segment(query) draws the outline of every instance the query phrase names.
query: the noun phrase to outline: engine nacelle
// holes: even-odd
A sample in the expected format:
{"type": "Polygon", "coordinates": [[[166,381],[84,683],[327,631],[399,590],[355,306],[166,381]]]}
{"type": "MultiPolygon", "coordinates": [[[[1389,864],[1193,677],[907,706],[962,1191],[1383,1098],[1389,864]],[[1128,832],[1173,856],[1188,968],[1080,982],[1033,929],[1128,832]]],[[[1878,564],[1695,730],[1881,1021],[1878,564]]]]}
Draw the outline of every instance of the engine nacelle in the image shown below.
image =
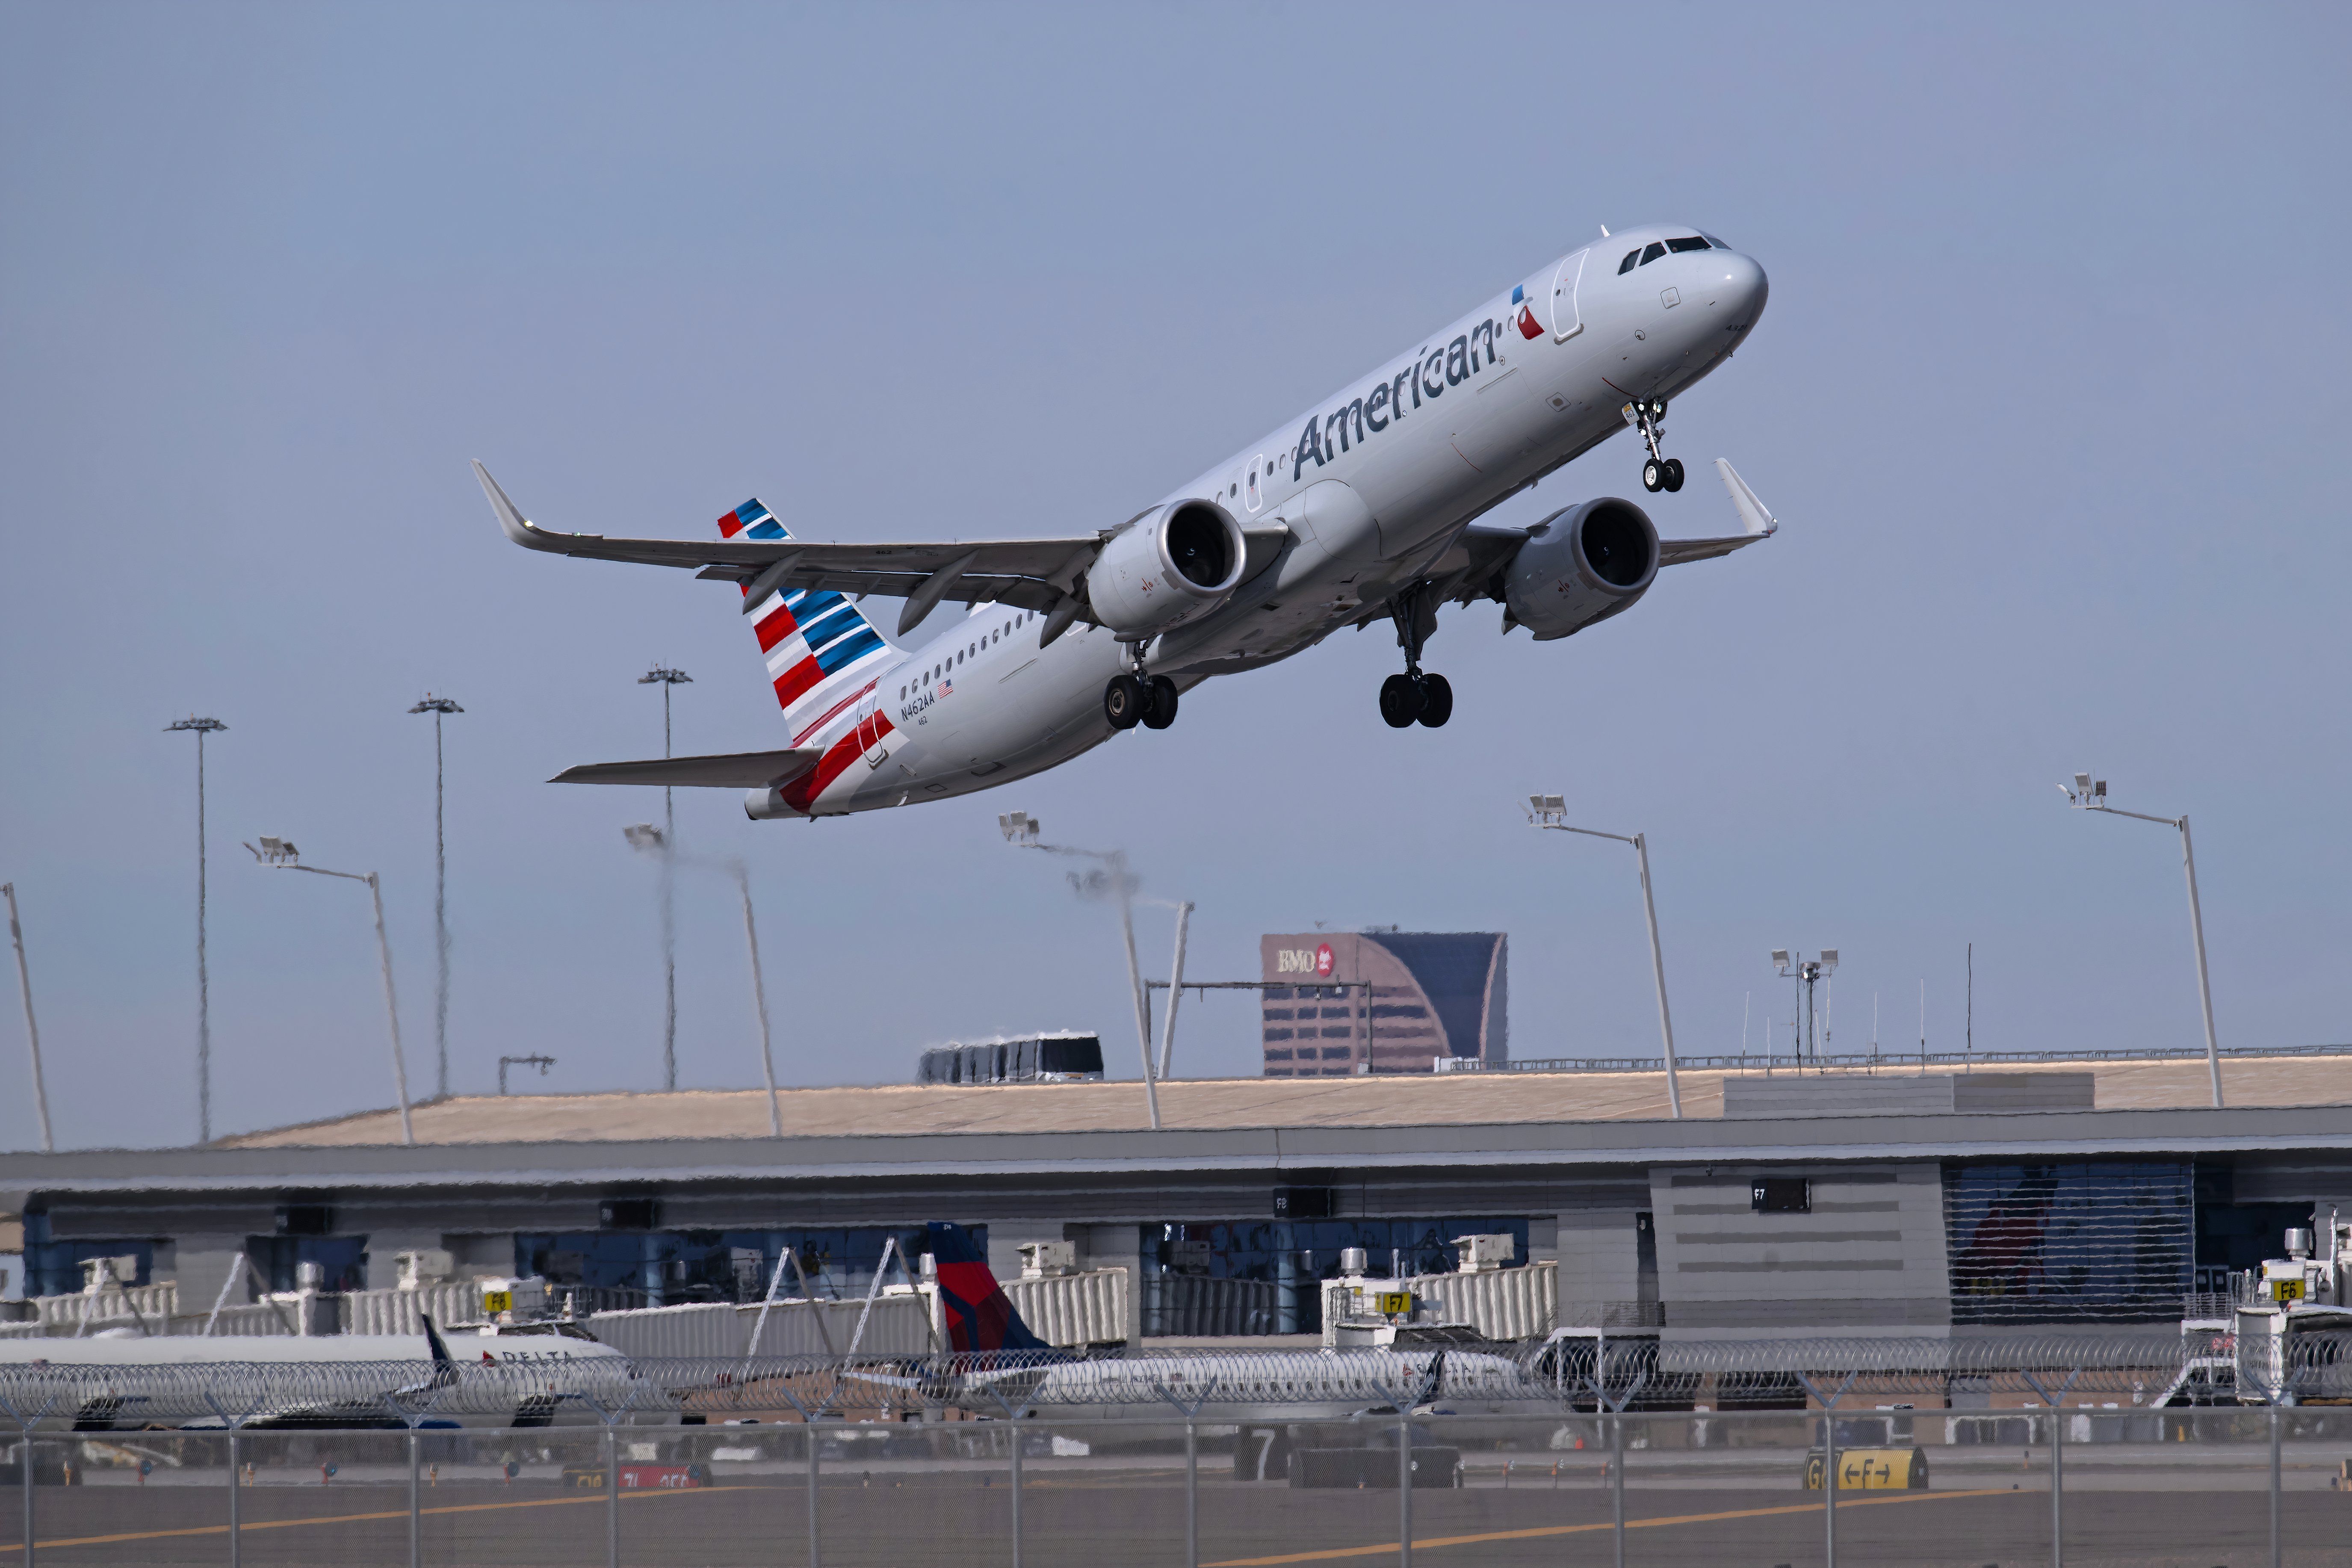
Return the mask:
{"type": "Polygon", "coordinates": [[[1218,607],[1240,584],[1246,543],[1237,521],[1213,500],[1190,499],[1158,506],[1113,536],[1106,544],[1086,574],[1087,595],[1096,619],[1123,640],[1138,640],[1167,632],[1218,607]]]}
{"type": "Polygon", "coordinates": [[[1505,602],[1513,622],[1528,626],[1538,641],[1563,637],[1632,606],[1653,584],[1659,563],[1658,533],[1641,508],[1621,499],[1599,498],[1557,512],[1537,523],[1504,574],[1505,602]]]}

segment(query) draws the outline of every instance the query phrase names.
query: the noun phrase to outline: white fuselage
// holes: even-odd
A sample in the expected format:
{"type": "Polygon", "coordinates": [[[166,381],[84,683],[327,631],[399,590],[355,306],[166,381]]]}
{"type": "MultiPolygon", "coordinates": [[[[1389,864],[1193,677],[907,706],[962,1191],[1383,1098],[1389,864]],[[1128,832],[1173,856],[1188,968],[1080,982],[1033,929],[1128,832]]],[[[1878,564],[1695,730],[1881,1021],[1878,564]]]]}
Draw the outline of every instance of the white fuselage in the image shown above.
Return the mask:
{"type": "MultiPolygon", "coordinates": [[[[1247,530],[1285,529],[1278,554],[1212,614],[1145,645],[1148,668],[1187,689],[1213,673],[1254,668],[1307,648],[1414,579],[1477,515],[1625,427],[1628,403],[1678,395],[1727,358],[1753,327],[1768,292],[1762,268],[1742,253],[1717,247],[1665,255],[1620,272],[1621,258],[1696,229],[1648,226],[1612,236],[1552,263],[1163,499],[1213,499],[1247,530]]],[[[793,744],[843,752],[806,809],[811,816],[880,808],[986,789],[1054,766],[1116,734],[1102,710],[1105,683],[1129,666],[1129,650],[1107,629],[1081,625],[1041,648],[1042,615],[993,604],[979,607],[878,673],[873,693],[882,723],[857,728],[863,705],[844,710],[793,744]]]]}

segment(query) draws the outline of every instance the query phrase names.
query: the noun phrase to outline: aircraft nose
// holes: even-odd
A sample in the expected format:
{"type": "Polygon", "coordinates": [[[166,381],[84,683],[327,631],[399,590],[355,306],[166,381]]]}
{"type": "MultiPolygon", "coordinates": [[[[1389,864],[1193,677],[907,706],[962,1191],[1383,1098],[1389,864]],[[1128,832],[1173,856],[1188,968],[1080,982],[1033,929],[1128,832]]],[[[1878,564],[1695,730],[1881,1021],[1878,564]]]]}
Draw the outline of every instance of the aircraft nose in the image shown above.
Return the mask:
{"type": "Polygon", "coordinates": [[[1769,282],[1763,268],[1751,258],[1738,252],[1717,250],[1709,252],[1706,258],[1714,264],[1718,280],[1714,297],[1721,308],[1731,312],[1731,321],[1741,330],[1753,324],[1769,298],[1769,282]]]}

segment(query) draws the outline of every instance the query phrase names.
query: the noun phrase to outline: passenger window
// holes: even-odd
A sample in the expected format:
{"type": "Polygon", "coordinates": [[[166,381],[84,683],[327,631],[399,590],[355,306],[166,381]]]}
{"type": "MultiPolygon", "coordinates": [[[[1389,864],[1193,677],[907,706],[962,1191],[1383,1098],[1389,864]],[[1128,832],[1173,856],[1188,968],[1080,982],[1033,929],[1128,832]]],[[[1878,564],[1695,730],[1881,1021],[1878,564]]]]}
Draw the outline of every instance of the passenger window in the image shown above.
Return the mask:
{"type": "Polygon", "coordinates": [[[1661,242],[1652,242],[1642,252],[1640,265],[1647,265],[1665,254],[1665,246],[1661,242]]]}
{"type": "Polygon", "coordinates": [[[1675,253],[1682,253],[1709,248],[1708,243],[1705,238],[1696,236],[1671,239],[1667,243],[1668,250],[1675,253]]]}
{"type": "Polygon", "coordinates": [[[1640,258],[1639,248],[1627,252],[1617,271],[1621,275],[1633,268],[1640,258]]]}

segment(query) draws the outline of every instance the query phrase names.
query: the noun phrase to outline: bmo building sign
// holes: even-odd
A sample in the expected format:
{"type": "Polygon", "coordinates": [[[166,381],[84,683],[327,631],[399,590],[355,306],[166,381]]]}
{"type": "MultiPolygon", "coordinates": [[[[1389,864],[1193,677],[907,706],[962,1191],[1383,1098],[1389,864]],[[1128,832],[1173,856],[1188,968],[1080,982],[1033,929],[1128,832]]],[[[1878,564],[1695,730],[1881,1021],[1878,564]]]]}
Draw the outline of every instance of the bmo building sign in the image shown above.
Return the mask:
{"type": "Polygon", "coordinates": [[[1315,976],[1328,980],[1333,975],[1336,961],[1334,948],[1326,940],[1310,948],[1304,947],[1277,949],[1276,968],[1280,976],[1315,976]]]}
{"type": "Polygon", "coordinates": [[[1328,1076],[1429,1072],[1444,1058],[1490,1065],[1507,1061],[1507,940],[1502,933],[1409,932],[1383,928],[1359,931],[1265,936],[1261,939],[1264,1072],[1267,1076],[1328,1076]]]}

